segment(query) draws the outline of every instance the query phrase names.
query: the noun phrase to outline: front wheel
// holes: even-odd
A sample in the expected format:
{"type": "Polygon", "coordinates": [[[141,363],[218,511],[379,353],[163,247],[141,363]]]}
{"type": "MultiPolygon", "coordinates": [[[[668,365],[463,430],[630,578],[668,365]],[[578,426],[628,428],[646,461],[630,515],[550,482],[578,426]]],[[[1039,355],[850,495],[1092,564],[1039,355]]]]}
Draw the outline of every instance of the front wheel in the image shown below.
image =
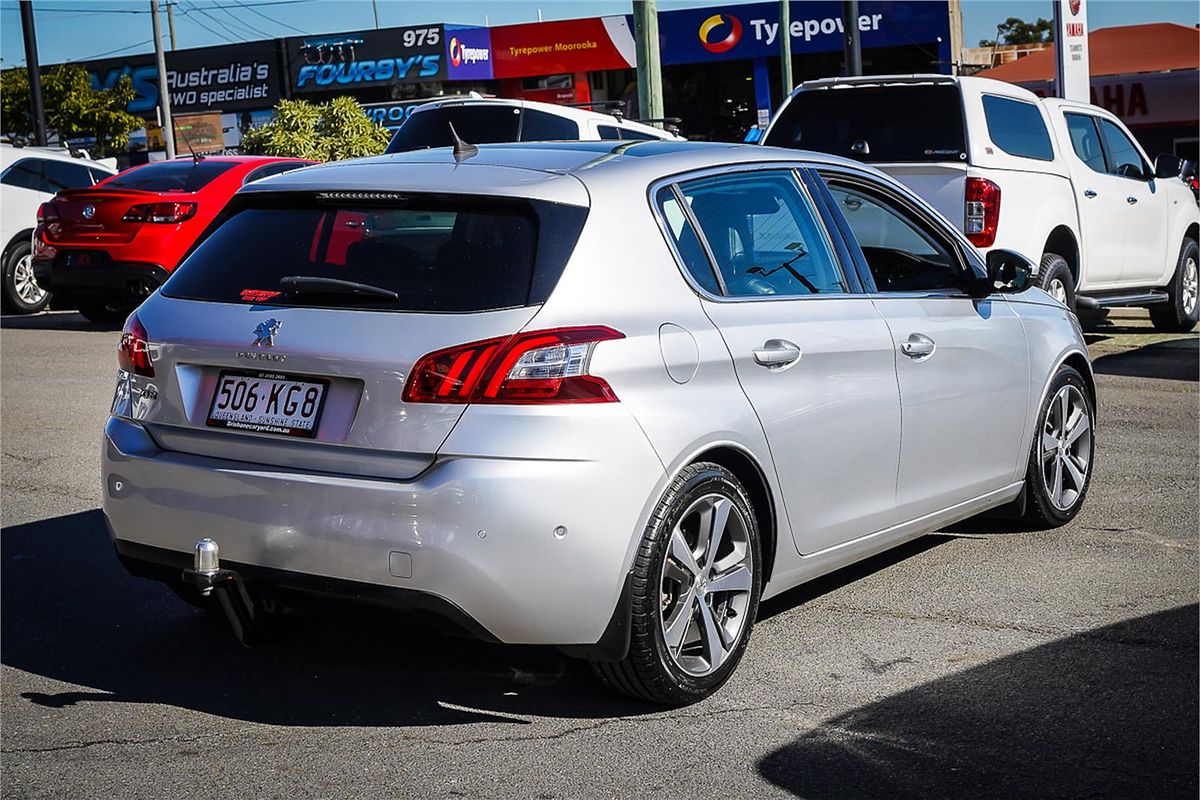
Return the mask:
{"type": "Polygon", "coordinates": [[[1198,265],[1199,259],[1197,241],[1185,238],[1175,272],[1168,287],[1169,302],[1149,306],[1150,316],[1155,328],[1161,331],[1176,333],[1191,331],[1200,319],[1200,303],[1198,299],[1198,265]]]}
{"type": "Polygon", "coordinates": [[[1026,503],[1025,521],[1036,527],[1048,528],[1061,526],[1073,519],[1082,506],[1090,481],[1094,452],[1094,408],[1087,385],[1078,371],[1069,366],[1062,366],[1054,377],[1039,416],[1025,481],[1026,503]]]}
{"type": "Polygon", "coordinates": [[[39,285],[33,271],[31,243],[27,241],[20,241],[11,247],[4,261],[2,284],[0,293],[5,311],[20,314],[29,314],[41,311],[48,305],[52,294],[39,285]]]}
{"type": "Polygon", "coordinates": [[[695,463],[682,470],[660,502],[645,531],[634,566],[632,581],[632,617],[630,653],[620,662],[593,662],[594,671],[607,686],[635,698],[676,706],[697,702],[712,694],[730,677],[744,653],[758,608],[762,579],[762,556],[759,531],[747,493],[736,477],[725,468],[713,463],[695,463]]]}

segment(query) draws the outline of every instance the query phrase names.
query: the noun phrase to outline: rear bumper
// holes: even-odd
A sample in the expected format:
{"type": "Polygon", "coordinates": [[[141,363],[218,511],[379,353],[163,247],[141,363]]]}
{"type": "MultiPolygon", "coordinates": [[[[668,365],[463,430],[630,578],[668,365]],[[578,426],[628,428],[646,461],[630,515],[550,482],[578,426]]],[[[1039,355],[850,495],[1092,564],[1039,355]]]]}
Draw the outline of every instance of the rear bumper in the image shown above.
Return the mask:
{"type": "Polygon", "coordinates": [[[502,642],[596,648],[599,655],[620,655],[626,577],[649,499],[663,478],[663,469],[632,417],[613,414],[598,428],[606,443],[596,450],[622,456],[595,461],[458,457],[443,459],[409,481],[362,478],[260,466],[163,450],[139,423],[114,417],[106,425],[103,446],[104,511],[119,556],[133,574],[177,581],[199,538],[210,537],[218,541],[223,565],[241,573],[253,592],[255,586],[435,612],[479,637],[502,642]]]}
{"type": "Polygon", "coordinates": [[[162,266],[153,263],[112,261],[105,254],[92,251],[87,254],[96,256],[92,262],[86,265],[78,265],[76,253],[69,254],[61,251],[54,260],[34,259],[33,266],[35,276],[40,285],[55,291],[115,297],[144,298],[158,288],[170,275],[162,266]]]}

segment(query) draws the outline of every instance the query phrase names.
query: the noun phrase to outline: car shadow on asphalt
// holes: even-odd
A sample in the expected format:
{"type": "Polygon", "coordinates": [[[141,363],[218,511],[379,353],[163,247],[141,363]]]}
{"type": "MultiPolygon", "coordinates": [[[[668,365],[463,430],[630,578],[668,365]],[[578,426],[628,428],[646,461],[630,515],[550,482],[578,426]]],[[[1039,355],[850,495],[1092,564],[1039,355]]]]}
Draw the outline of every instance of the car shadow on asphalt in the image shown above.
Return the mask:
{"type": "Polygon", "coordinates": [[[245,721],[287,726],[434,726],[481,722],[529,725],[528,716],[602,718],[653,713],[662,709],[620,698],[601,689],[585,665],[550,648],[501,646],[438,633],[399,616],[371,609],[324,609],[296,630],[250,650],[237,645],[224,621],[185,604],[161,583],[130,577],[116,559],[99,509],[6,528],[0,534],[0,661],[7,666],[87,689],[51,693],[27,692],[20,696],[31,702],[53,708],[100,702],[166,704],[245,721]]]}
{"type": "Polygon", "coordinates": [[[1145,345],[1138,348],[1096,356],[1093,361],[1093,369],[1097,374],[1174,380],[1195,382],[1200,381],[1200,338],[1191,338],[1145,345]]]}
{"type": "Polygon", "coordinates": [[[1112,797],[1196,798],[1198,753],[1197,690],[1197,606],[1193,604],[1086,631],[945,677],[828,720],[791,743],[766,755],[758,764],[760,774],[775,785],[804,798],[951,797],[991,798],[1112,797]]]}
{"type": "Polygon", "coordinates": [[[0,329],[29,330],[78,331],[87,332],[118,332],[122,329],[123,321],[108,323],[93,323],[78,312],[51,312],[28,315],[0,315],[0,329]]]}

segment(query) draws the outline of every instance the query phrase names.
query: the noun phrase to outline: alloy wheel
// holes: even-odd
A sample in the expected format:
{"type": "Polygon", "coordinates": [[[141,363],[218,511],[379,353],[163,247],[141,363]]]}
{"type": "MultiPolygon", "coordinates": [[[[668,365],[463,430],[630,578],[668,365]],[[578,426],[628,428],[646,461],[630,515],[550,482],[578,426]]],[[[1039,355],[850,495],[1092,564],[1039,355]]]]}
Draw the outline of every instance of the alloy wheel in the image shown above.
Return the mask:
{"type": "Polygon", "coordinates": [[[1039,453],[1044,481],[1052,504],[1060,511],[1069,511],[1080,499],[1086,485],[1091,456],[1091,435],[1092,423],[1086,400],[1078,388],[1069,384],[1062,387],[1055,395],[1047,412],[1039,446],[1039,453]]]}
{"type": "Polygon", "coordinates": [[[32,257],[29,253],[20,258],[14,266],[13,273],[14,286],[16,293],[23,303],[33,306],[41,302],[47,296],[47,291],[39,286],[33,271],[32,257]]]}
{"type": "Polygon", "coordinates": [[[1182,284],[1182,291],[1181,298],[1184,314],[1190,317],[1196,309],[1198,294],[1198,284],[1197,263],[1195,258],[1189,256],[1185,261],[1182,284]]]}
{"type": "Polygon", "coordinates": [[[694,500],[674,527],[664,556],[660,579],[660,622],[668,652],[677,666],[689,675],[703,677],[716,671],[733,654],[745,631],[755,569],[746,519],[731,499],[721,494],[709,494],[694,500]]]}
{"type": "Polygon", "coordinates": [[[1064,282],[1059,278],[1055,278],[1050,281],[1049,290],[1050,295],[1061,303],[1067,305],[1067,293],[1064,282]]]}

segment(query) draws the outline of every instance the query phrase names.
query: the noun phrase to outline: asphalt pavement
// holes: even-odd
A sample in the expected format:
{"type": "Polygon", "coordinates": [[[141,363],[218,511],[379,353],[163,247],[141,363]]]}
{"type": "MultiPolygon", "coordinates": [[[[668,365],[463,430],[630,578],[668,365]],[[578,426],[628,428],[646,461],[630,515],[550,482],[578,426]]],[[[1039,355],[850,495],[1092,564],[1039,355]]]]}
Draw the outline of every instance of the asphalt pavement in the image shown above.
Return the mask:
{"type": "Polygon", "coordinates": [[[508,648],[451,638],[379,613],[326,613],[251,651],[238,646],[222,626],[154,583],[128,577],[113,555],[99,508],[98,442],[112,392],[117,335],[68,312],[0,321],[0,665],[0,788],[4,797],[614,797],[1197,797],[1200,407],[1197,336],[1157,336],[1136,317],[1088,333],[1100,385],[1096,467],[1086,507],[1070,526],[1049,532],[1025,532],[1010,524],[968,525],[927,537],[765,603],[747,655],[731,682],[706,703],[667,712],[604,694],[584,667],[544,648],[508,648]]]}

